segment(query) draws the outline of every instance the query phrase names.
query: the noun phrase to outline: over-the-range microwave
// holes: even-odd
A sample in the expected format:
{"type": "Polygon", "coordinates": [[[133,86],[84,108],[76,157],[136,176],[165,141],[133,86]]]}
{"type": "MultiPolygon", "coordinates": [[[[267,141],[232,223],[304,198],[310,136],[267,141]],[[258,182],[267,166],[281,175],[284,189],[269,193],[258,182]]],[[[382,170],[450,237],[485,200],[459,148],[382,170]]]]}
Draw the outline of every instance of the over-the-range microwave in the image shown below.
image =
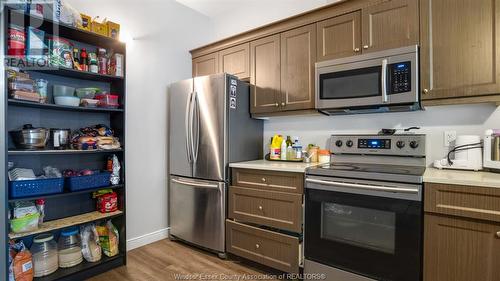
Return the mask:
{"type": "Polygon", "coordinates": [[[325,114],[330,115],[366,113],[408,111],[421,110],[419,86],[419,58],[418,45],[406,47],[376,52],[316,63],[316,109],[325,114]]]}

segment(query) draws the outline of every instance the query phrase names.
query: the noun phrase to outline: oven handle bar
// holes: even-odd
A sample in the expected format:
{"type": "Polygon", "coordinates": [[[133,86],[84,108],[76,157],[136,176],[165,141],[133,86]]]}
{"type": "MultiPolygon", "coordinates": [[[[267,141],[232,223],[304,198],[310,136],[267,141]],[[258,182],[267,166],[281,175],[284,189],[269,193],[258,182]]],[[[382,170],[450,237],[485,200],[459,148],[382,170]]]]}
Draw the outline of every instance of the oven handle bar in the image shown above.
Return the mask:
{"type": "MultiPolygon", "coordinates": [[[[419,193],[419,189],[409,188],[402,188],[382,186],[377,186],[361,184],[349,183],[331,181],[327,181],[315,179],[309,179],[310,178],[306,179],[306,181],[307,182],[318,184],[341,187],[354,188],[363,190],[380,191],[387,192],[400,193],[417,194],[419,193]]],[[[314,189],[316,188],[311,188],[314,189]]]]}

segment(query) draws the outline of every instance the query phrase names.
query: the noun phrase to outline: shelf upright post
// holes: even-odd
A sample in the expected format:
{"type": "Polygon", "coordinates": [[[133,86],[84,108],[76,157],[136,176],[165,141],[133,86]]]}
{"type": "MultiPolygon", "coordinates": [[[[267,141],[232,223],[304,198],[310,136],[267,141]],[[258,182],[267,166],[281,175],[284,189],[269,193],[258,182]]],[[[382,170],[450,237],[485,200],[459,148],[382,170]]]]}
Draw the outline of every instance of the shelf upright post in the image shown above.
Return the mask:
{"type": "Polygon", "coordinates": [[[5,42],[6,34],[6,23],[7,17],[4,11],[4,4],[0,2],[0,44],[1,48],[0,55],[1,60],[0,67],[0,90],[2,94],[0,98],[0,173],[0,183],[1,187],[0,196],[0,278],[8,281],[8,272],[7,268],[8,258],[8,253],[7,249],[8,245],[8,241],[7,237],[8,233],[8,227],[7,214],[8,206],[7,199],[8,201],[7,192],[7,171],[6,167],[7,159],[7,147],[6,143],[7,139],[6,124],[6,118],[7,112],[6,107],[7,95],[5,79],[5,63],[6,46],[5,42]]]}

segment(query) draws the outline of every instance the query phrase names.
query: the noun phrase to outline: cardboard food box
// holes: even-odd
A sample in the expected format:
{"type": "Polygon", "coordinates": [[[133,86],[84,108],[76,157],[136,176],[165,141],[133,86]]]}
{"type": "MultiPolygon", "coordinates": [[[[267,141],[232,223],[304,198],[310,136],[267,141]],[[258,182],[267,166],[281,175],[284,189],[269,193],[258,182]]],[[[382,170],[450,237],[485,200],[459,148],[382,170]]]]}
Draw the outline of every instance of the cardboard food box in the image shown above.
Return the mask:
{"type": "Polygon", "coordinates": [[[107,28],[107,36],[112,38],[117,39],[119,38],[120,26],[120,25],[111,21],[107,21],[107,20],[102,23],[105,24],[107,28]]]}
{"type": "Polygon", "coordinates": [[[81,24],[78,25],[78,28],[89,31],[91,31],[91,27],[92,19],[90,16],[81,13],[81,24]]]}
{"type": "Polygon", "coordinates": [[[94,19],[91,24],[91,31],[98,34],[105,36],[109,35],[108,34],[107,29],[107,25],[103,23],[100,23],[98,22],[94,19]]]}

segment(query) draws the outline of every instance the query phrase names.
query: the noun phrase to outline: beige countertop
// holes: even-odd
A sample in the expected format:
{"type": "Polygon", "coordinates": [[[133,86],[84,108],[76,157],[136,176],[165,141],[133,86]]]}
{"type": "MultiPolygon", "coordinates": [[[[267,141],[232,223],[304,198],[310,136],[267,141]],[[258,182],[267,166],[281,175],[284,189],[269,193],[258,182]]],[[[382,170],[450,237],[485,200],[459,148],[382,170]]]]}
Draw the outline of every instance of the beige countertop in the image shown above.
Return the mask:
{"type": "Polygon", "coordinates": [[[290,172],[305,173],[306,168],[314,166],[319,165],[319,163],[313,163],[291,162],[283,162],[263,160],[253,160],[255,161],[250,161],[234,163],[229,163],[229,167],[234,168],[255,169],[260,170],[281,171],[286,172],[290,172]]]}
{"type": "Polygon", "coordinates": [[[423,177],[424,182],[433,183],[464,185],[476,186],[489,187],[500,188],[500,173],[467,171],[455,170],[447,170],[445,169],[441,170],[434,168],[427,168],[423,177]]]}

